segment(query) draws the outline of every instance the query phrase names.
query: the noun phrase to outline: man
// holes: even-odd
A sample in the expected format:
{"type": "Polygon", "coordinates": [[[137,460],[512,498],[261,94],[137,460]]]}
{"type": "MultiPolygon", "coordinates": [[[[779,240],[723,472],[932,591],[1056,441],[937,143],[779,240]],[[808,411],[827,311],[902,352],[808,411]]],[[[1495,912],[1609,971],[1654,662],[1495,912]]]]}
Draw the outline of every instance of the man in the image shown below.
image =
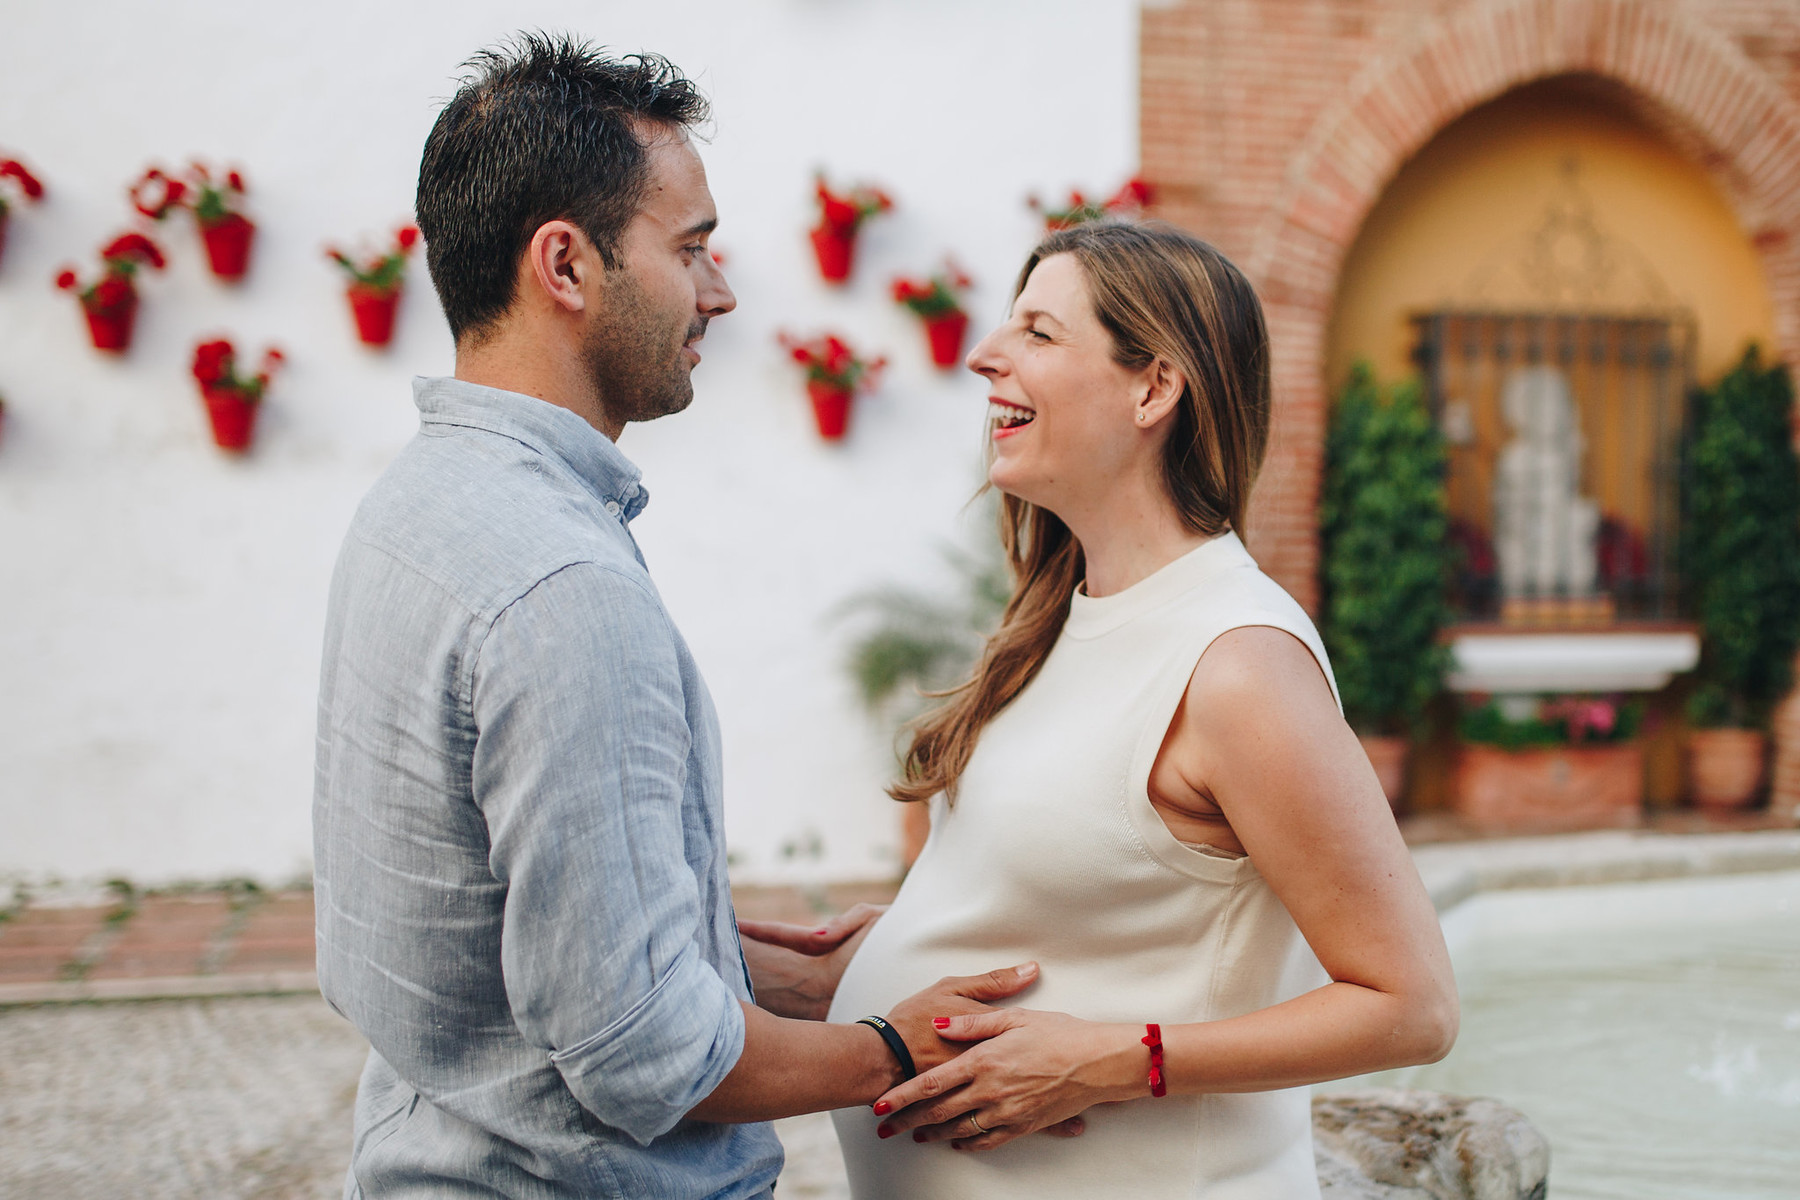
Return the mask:
{"type": "MultiPolygon", "coordinates": [[[[321,684],[315,806],[318,972],[324,996],[373,1046],[359,1089],[347,1196],[765,1197],[782,1161],[765,1118],[870,1102],[901,1078],[908,1043],[922,1068],[950,1055],[928,1022],[1024,988],[1031,969],[942,984],[892,1013],[900,1046],[875,1026],[814,1021],[844,957],[789,957],[766,1010],[754,1006],[729,897],[721,823],[718,732],[704,681],[659,599],[627,526],[647,501],[636,470],[612,443],[627,425],[685,409],[706,323],[736,303],[706,244],[717,219],[702,164],[687,135],[706,104],[679,71],[653,55],[612,61],[577,43],[534,36],[482,56],[427,138],[416,203],[431,273],[457,344],[455,378],[416,381],[421,431],[360,505],[333,575],[321,684]]],[[[758,945],[759,964],[788,952],[758,945]]]]}

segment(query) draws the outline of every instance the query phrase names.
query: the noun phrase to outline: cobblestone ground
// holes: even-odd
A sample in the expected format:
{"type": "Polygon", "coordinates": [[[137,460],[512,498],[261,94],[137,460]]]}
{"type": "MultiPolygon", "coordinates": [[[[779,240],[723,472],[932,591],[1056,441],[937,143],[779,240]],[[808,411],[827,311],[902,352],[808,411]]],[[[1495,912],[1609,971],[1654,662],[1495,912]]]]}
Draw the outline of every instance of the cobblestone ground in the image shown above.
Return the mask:
{"type": "MultiPolygon", "coordinates": [[[[340,1196],[348,1157],[352,1100],[367,1044],[315,996],[285,996],[0,1008],[0,1196],[15,1200],[207,1197],[211,1200],[297,1200],[340,1196]]],[[[842,1167],[828,1117],[814,1116],[777,1123],[790,1157],[780,1195],[822,1200],[847,1199],[842,1167]]]]}

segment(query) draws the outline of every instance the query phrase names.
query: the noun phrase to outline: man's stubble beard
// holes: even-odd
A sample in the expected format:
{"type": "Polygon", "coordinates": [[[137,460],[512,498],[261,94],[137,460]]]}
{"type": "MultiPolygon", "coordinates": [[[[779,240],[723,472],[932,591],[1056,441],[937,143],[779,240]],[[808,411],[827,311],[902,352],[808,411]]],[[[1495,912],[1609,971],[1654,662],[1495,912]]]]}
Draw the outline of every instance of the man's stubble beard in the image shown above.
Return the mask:
{"type": "Polygon", "coordinates": [[[693,400],[691,369],[680,351],[682,345],[704,334],[707,318],[695,316],[682,334],[683,342],[671,345],[675,330],[643,301],[641,289],[627,271],[610,272],[610,320],[591,325],[583,346],[583,360],[607,414],[621,424],[646,421],[683,411],[693,400]]]}

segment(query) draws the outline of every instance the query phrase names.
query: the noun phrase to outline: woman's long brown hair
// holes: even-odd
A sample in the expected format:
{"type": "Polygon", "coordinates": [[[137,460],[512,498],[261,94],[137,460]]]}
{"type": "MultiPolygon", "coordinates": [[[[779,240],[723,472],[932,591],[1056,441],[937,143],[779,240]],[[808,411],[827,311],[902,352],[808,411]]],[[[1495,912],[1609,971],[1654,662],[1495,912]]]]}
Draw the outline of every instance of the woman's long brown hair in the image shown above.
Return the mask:
{"type": "MultiPolygon", "coordinates": [[[[1089,223],[1045,237],[1026,261],[1015,286],[1015,300],[1039,262],[1056,255],[1070,254],[1082,269],[1096,317],[1112,338],[1116,363],[1138,371],[1160,358],[1178,368],[1186,382],[1163,447],[1162,472],[1165,489],[1186,527],[1209,536],[1232,528],[1244,535],[1249,495],[1267,444],[1271,405],[1268,337],[1261,306],[1246,278],[1216,248],[1167,224],[1089,223]]],[[[901,778],[888,791],[897,801],[924,801],[943,791],[951,802],[984,726],[1034,679],[1060,635],[1070,609],[1071,595],[1086,573],[1082,548],[1057,515],[1011,496],[1002,496],[999,531],[1014,583],[1014,593],[970,680],[946,693],[946,702],[916,721],[901,778]]]]}

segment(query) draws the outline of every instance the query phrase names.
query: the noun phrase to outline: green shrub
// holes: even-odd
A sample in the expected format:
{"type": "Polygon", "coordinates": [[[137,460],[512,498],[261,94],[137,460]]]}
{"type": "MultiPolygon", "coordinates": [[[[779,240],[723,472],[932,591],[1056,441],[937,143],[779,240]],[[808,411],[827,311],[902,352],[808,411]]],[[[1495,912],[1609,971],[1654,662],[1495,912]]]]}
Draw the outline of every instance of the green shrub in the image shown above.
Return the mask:
{"type": "Polygon", "coordinates": [[[1440,690],[1450,654],[1437,638],[1451,617],[1448,598],[1450,555],[1445,489],[1447,459],[1443,441],[1414,381],[1392,387],[1384,398],[1367,363],[1358,363],[1334,408],[1327,439],[1324,488],[1321,507],[1323,617],[1321,631],[1338,682],[1347,719],[1361,735],[1398,734],[1418,725],[1427,702],[1440,690]]]}
{"type": "Polygon", "coordinates": [[[1784,365],[1764,366],[1755,343],[1715,388],[1693,394],[1683,468],[1682,574],[1702,635],[1702,656],[1688,712],[1695,725],[1750,728],[1763,727],[1792,682],[1793,659],[1800,641],[1800,468],[1793,446],[1793,381],[1784,365]]]}

